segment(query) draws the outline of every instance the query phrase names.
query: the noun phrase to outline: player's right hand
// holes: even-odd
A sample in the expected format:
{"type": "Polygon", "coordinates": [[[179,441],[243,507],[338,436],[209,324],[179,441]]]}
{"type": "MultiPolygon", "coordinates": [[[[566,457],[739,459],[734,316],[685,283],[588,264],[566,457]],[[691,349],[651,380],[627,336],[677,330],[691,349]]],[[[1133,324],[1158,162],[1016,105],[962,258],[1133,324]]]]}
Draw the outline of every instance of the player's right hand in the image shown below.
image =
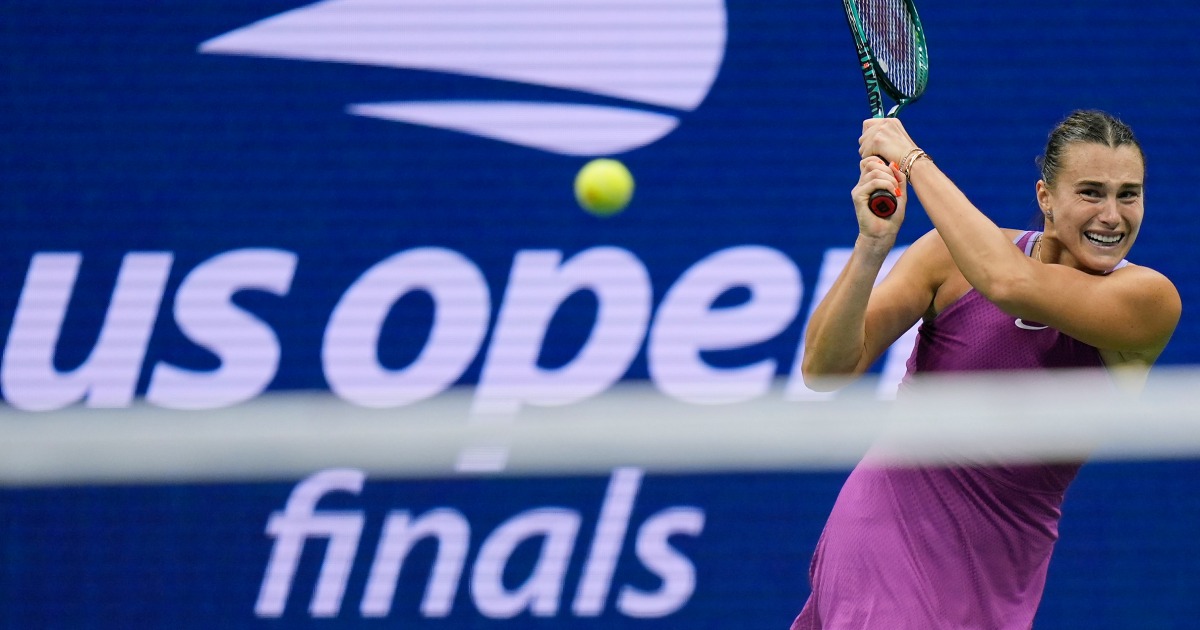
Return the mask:
{"type": "Polygon", "coordinates": [[[861,235],[872,238],[895,238],[903,221],[907,202],[906,183],[898,168],[886,163],[879,157],[869,156],[860,160],[860,179],[852,191],[852,197],[861,235]],[[874,214],[868,205],[871,194],[881,189],[890,191],[897,199],[897,209],[890,217],[882,218],[874,214]]]}

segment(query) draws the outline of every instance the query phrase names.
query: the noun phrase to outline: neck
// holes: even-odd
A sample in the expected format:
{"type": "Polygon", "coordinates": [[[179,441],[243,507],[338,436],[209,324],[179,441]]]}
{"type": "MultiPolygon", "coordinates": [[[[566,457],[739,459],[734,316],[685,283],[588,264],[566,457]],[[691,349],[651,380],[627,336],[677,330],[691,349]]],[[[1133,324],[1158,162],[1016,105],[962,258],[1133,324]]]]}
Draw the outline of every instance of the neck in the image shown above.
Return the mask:
{"type": "Polygon", "coordinates": [[[1068,266],[1075,266],[1068,261],[1063,261],[1063,248],[1055,233],[1054,227],[1048,220],[1042,233],[1039,237],[1032,253],[1032,257],[1045,264],[1068,264],[1068,266]]]}

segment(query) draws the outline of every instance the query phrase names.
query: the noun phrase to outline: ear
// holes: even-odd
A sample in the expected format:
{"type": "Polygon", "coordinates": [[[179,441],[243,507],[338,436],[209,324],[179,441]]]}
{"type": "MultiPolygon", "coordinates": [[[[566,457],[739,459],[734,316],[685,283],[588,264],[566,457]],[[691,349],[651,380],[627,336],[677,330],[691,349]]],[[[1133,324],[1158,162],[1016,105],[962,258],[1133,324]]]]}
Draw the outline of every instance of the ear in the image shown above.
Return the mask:
{"type": "Polygon", "coordinates": [[[1049,187],[1044,180],[1038,180],[1036,187],[1036,197],[1040,208],[1043,214],[1049,221],[1053,221],[1053,210],[1051,202],[1051,193],[1049,187]]]}
{"type": "Polygon", "coordinates": [[[1050,202],[1050,186],[1046,186],[1045,180],[1040,180],[1039,178],[1037,188],[1038,205],[1042,210],[1042,215],[1049,214],[1053,211],[1050,202]]]}

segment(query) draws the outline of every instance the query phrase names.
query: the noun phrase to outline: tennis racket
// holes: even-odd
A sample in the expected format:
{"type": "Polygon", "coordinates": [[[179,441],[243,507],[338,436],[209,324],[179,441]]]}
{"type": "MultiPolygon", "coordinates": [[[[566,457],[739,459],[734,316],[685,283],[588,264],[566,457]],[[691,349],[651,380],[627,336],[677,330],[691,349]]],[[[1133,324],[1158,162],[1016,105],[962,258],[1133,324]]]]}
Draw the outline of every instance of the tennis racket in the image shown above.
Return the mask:
{"type": "MultiPolygon", "coordinates": [[[[928,52],[924,33],[912,0],[843,0],[846,16],[855,41],[872,117],[896,117],[902,108],[915,101],[924,93],[928,77],[928,52]],[[883,98],[885,92],[895,103],[886,113],[883,98]]],[[[869,208],[879,217],[890,217],[897,209],[897,200],[891,191],[881,189],[870,195],[869,208]]]]}

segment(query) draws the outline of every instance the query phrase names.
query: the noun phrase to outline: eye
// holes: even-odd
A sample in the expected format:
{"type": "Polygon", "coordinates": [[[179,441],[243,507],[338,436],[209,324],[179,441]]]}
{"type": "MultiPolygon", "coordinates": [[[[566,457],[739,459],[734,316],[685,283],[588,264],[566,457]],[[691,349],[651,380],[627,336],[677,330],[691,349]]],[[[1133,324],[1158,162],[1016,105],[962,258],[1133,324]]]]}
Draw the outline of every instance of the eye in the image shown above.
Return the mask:
{"type": "Polygon", "coordinates": [[[1095,188],[1084,188],[1079,190],[1079,194],[1083,197],[1090,199],[1096,199],[1101,198],[1102,194],[1100,190],[1095,188]]]}

